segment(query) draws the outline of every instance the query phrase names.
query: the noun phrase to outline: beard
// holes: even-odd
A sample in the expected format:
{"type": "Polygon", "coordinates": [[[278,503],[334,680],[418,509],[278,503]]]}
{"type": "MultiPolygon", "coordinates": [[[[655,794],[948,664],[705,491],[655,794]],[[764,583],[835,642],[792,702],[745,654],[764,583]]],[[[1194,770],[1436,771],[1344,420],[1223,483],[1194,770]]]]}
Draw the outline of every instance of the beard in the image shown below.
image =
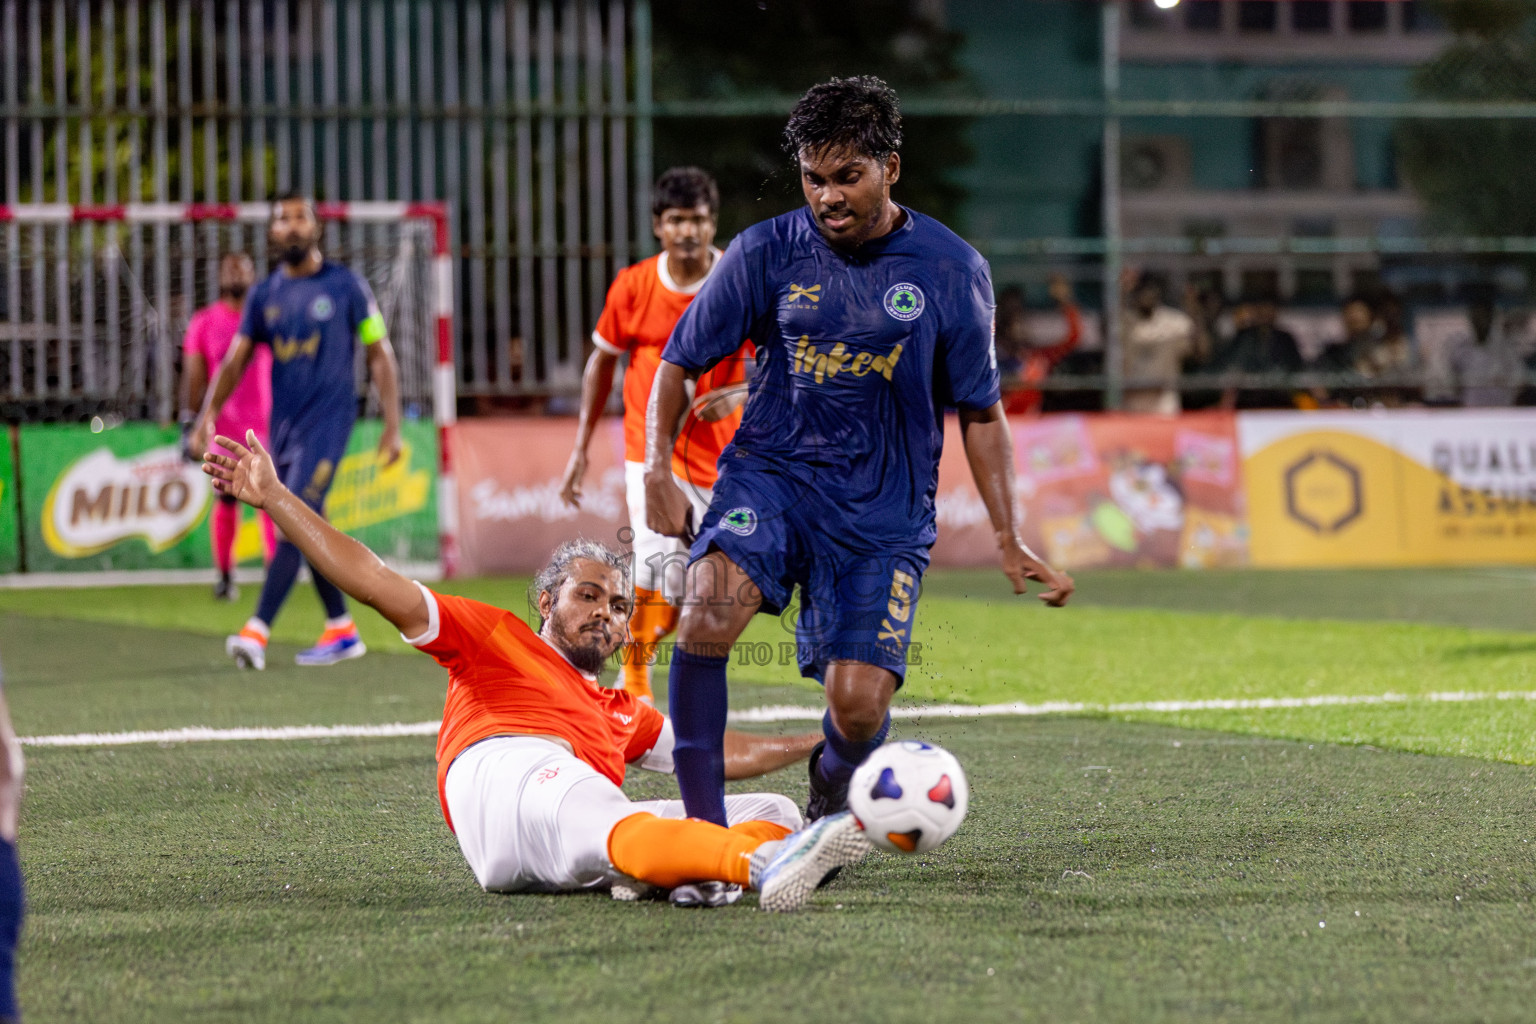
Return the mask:
{"type": "Polygon", "coordinates": [[[247,294],[249,289],[245,287],[226,287],[221,289],[221,294],[236,303],[243,303],[247,294]]]}
{"type": "Polygon", "coordinates": [[[560,646],[562,651],[573,665],[579,670],[590,675],[596,675],[604,668],[609,656],[598,646],[575,646],[562,642],[560,646]]]}
{"type": "Polygon", "coordinates": [[[283,262],[293,267],[297,267],[303,264],[313,247],[313,243],[307,240],[291,242],[287,244],[277,246],[277,256],[283,262]]]}

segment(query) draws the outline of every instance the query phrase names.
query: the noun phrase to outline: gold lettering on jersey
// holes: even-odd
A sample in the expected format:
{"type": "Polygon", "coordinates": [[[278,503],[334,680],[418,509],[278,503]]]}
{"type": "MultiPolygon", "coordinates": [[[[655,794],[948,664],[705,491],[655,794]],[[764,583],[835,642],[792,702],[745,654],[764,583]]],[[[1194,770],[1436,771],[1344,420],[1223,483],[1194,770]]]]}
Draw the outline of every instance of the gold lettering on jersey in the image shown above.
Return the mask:
{"type": "Polygon", "coordinates": [[[903,344],[897,344],[887,355],[875,356],[869,353],[849,354],[844,343],[838,341],[829,351],[822,351],[810,343],[807,335],[802,335],[797,341],[792,366],[794,371],[813,375],[815,382],[819,384],[843,371],[861,378],[871,372],[877,373],[889,381],[903,350],[903,344]]]}
{"type": "Polygon", "coordinates": [[[298,357],[315,358],[318,352],[320,341],[320,332],[316,332],[306,339],[274,337],[272,341],[273,356],[278,362],[287,363],[298,357]]]}
{"type": "Polygon", "coordinates": [[[789,284],[788,303],[795,304],[799,299],[803,298],[814,304],[820,301],[821,284],[816,284],[806,288],[796,284],[789,284]]]}
{"type": "Polygon", "coordinates": [[[901,570],[896,570],[893,575],[888,606],[888,612],[891,617],[902,623],[907,622],[910,616],[912,595],[915,581],[911,575],[901,570]]]}

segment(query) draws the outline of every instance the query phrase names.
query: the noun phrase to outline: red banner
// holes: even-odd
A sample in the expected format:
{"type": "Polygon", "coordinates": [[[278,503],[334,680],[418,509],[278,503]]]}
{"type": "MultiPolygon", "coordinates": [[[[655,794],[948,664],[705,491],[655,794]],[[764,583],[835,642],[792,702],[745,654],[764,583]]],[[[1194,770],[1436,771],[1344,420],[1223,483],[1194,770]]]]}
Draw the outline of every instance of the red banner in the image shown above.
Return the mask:
{"type": "Polygon", "coordinates": [[[1025,537],[1051,564],[1067,567],[1203,567],[1247,564],[1248,530],[1234,415],[1214,412],[1168,417],[1108,415],[1047,417],[1013,425],[1025,537]]]}
{"type": "MultiPolygon", "coordinates": [[[[1233,414],[1197,413],[1174,418],[1103,415],[1049,417],[1013,424],[1024,537],[1045,559],[1064,567],[1117,566],[1206,566],[1246,564],[1248,556],[1246,515],[1233,414]]],[[[452,450],[458,477],[464,574],[535,572],[558,542],[583,535],[620,545],[627,536],[622,431],[618,419],[604,420],[593,439],[581,510],[568,509],[559,499],[559,486],[575,435],[574,419],[463,420],[452,431],[452,450]]],[[[937,499],[939,534],[933,553],[934,566],[993,566],[997,560],[991,523],[973,483],[955,419],[950,418],[941,466],[937,499]]]]}
{"type": "Polygon", "coordinates": [[[622,424],[618,418],[605,419],[598,425],[590,446],[580,510],[570,508],[560,501],[560,485],[576,434],[576,420],[562,418],[462,420],[451,429],[451,447],[459,494],[461,573],[465,575],[531,573],[542,567],[558,542],[585,536],[618,546],[627,536],[628,517],[625,500],[622,424]]]}

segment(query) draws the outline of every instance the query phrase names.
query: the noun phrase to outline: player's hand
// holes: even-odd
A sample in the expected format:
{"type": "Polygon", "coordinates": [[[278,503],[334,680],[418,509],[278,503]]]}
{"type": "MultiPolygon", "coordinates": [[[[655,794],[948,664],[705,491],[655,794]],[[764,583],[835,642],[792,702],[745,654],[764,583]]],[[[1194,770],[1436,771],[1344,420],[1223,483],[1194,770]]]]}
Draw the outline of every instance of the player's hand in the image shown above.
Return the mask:
{"type": "Polygon", "coordinates": [[[561,485],[560,496],[563,503],[570,507],[579,508],[582,495],[582,483],[587,467],[586,453],[573,449],[561,485]]]}
{"type": "Polygon", "coordinates": [[[397,427],[386,426],[382,433],[377,450],[378,456],[382,463],[386,467],[394,465],[401,457],[403,449],[401,437],[397,427]]]}
{"type": "Polygon", "coordinates": [[[1069,305],[1073,303],[1073,293],[1070,285],[1062,274],[1051,274],[1048,286],[1048,291],[1051,298],[1060,305],[1069,305]]]}
{"type": "Polygon", "coordinates": [[[204,455],[203,470],[212,480],[214,488],[256,508],[264,508],[267,502],[281,487],[272,458],[256,436],[253,429],[247,432],[245,445],[221,435],[215,438],[215,444],[228,452],[210,451],[204,455]]]}
{"type": "Polygon", "coordinates": [[[1045,588],[1038,596],[1042,602],[1051,607],[1061,607],[1067,602],[1076,587],[1070,574],[1054,569],[1034,555],[1027,546],[1015,538],[1002,546],[1002,569],[1013,584],[1015,593],[1021,595],[1027,593],[1027,581],[1032,580],[1039,582],[1045,588]]]}
{"type": "Polygon", "coordinates": [[[689,531],[689,515],[691,507],[687,497],[668,472],[667,474],[646,475],[646,497],[647,526],[656,533],[671,537],[684,538],[689,531]]]}
{"type": "Polygon", "coordinates": [[[187,453],[193,462],[201,461],[203,455],[208,449],[210,426],[207,416],[200,415],[186,436],[185,444],[187,453]]]}
{"type": "Polygon", "coordinates": [[[729,385],[709,391],[693,400],[689,409],[697,419],[703,422],[716,422],[728,418],[744,405],[747,398],[749,387],[745,382],[729,385]]]}

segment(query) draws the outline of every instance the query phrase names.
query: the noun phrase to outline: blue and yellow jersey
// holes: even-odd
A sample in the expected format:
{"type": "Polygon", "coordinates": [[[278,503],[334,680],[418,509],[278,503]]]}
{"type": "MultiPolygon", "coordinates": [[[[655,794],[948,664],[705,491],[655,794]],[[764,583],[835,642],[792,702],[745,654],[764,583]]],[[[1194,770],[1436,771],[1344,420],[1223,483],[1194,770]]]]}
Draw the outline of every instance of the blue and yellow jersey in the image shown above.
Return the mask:
{"type": "Polygon", "coordinates": [[[756,343],[758,368],[735,442],[720,457],[723,475],[738,461],[766,460],[776,471],[796,478],[828,504],[829,528],[857,535],[861,546],[932,543],[935,536],[934,502],[945,408],[986,409],[1001,397],[993,341],[994,300],[988,264],[974,249],[937,221],[909,210],[902,226],[845,256],[825,243],[807,207],[752,226],[734,240],[672,334],[662,358],[691,371],[703,371],[737,350],[745,337],[756,343]]]}
{"type": "Polygon", "coordinates": [[[247,300],[239,331],[255,343],[270,346],[273,355],[271,436],[274,447],[282,447],[288,438],[301,438],[313,432],[349,431],[358,411],[353,369],[357,344],[373,344],[386,337],[385,325],[369,286],[363,278],[343,265],[326,260],[315,274],[296,278],[279,269],[253,288],[247,300]]]}

